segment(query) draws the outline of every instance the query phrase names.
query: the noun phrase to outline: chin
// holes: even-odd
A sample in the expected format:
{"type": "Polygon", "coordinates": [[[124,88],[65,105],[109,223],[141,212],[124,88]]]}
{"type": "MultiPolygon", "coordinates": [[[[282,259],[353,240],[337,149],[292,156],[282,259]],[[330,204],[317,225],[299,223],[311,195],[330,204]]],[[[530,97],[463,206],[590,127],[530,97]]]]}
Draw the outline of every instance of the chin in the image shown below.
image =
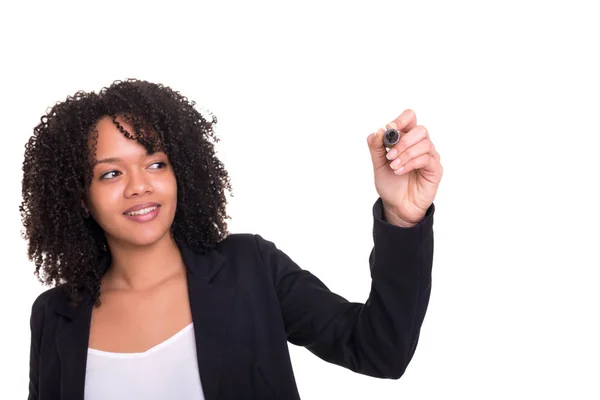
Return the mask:
{"type": "Polygon", "coordinates": [[[155,230],[149,230],[141,232],[132,232],[132,235],[126,238],[122,238],[121,241],[125,242],[137,247],[145,247],[155,245],[164,240],[170,240],[170,232],[168,228],[164,230],[157,231],[155,230]]]}
{"type": "Polygon", "coordinates": [[[118,245],[138,247],[146,247],[155,245],[165,240],[171,240],[170,228],[175,214],[170,212],[165,213],[163,212],[172,210],[163,210],[162,215],[158,215],[148,221],[138,223],[138,222],[119,219],[111,221],[101,225],[105,232],[108,241],[118,245]]]}
{"type": "Polygon", "coordinates": [[[112,233],[107,232],[107,239],[109,243],[112,243],[118,246],[133,247],[146,247],[153,246],[165,240],[170,240],[171,236],[170,231],[170,227],[166,225],[160,224],[160,226],[132,227],[131,226],[123,227],[112,233]]]}

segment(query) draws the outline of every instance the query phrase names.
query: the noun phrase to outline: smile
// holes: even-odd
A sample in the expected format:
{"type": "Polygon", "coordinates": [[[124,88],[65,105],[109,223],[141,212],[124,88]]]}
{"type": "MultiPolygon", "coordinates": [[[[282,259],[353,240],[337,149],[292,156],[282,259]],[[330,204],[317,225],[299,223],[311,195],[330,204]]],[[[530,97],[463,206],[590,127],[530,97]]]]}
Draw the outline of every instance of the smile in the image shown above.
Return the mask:
{"type": "Polygon", "coordinates": [[[152,206],[154,207],[149,207],[139,210],[130,212],[126,212],[125,215],[134,216],[139,216],[148,214],[158,209],[158,206],[152,206]]]}

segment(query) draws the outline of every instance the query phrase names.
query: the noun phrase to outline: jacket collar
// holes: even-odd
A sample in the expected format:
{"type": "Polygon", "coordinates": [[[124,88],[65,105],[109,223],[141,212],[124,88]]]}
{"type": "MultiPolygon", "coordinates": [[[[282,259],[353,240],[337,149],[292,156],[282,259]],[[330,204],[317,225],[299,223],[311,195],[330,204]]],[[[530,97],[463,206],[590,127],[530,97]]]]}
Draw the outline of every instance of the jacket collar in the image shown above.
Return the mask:
{"type": "Polygon", "coordinates": [[[178,244],[189,275],[195,277],[199,277],[208,283],[211,282],[224,265],[225,259],[223,255],[216,250],[209,251],[206,253],[196,253],[184,244],[178,244]]]}
{"type": "MultiPolygon", "coordinates": [[[[226,333],[231,320],[230,316],[235,292],[235,278],[230,271],[222,271],[226,265],[226,258],[219,252],[218,247],[205,253],[198,253],[184,245],[178,244],[187,270],[187,284],[194,327],[199,371],[206,400],[216,399],[219,379],[221,372],[220,362],[222,353],[226,347],[226,333]]],[[[56,343],[60,366],[61,400],[74,400],[84,398],[86,368],[91,318],[93,305],[90,294],[85,292],[82,300],[75,306],[70,305],[65,295],[56,312],[63,317],[59,321],[56,338],[56,343]]],[[[98,268],[104,271],[110,266],[111,258],[107,252],[99,261],[98,268]]]]}

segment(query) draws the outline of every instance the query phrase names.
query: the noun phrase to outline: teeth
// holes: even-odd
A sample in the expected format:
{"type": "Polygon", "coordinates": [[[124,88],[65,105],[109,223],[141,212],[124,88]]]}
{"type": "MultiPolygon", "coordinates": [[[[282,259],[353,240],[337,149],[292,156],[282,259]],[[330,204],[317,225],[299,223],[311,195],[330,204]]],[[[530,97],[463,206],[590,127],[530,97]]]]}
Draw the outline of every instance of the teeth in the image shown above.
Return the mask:
{"type": "Polygon", "coordinates": [[[126,215],[134,216],[143,215],[147,214],[157,209],[158,207],[156,206],[152,206],[154,207],[150,207],[135,211],[131,212],[127,212],[126,215]]]}

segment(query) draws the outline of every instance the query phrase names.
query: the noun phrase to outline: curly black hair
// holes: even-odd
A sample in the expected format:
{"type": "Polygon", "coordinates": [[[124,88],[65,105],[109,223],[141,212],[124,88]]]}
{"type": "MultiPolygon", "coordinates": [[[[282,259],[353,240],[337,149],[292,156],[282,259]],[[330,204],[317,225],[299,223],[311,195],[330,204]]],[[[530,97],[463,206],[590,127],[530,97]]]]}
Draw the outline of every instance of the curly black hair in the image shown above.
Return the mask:
{"type": "Polygon", "coordinates": [[[193,107],[197,104],[168,86],[136,79],[116,80],[96,93],[79,91],[48,109],[25,146],[22,187],[22,202],[19,208],[23,224],[22,236],[28,241],[28,258],[35,263],[35,275],[43,284],[63,287],[73,302],[79,301],[83,291],[88,290],[96,306],[100,306],[99,295],[101,274],[96,267],[101,257],[109,251],[104,233],[93,218],[87,218],[81,204],[92,178],[95,150],[90,155],[89,138],[97,135],[96,124],[102,117],[109,116],[125,136],[142,144],[150,154],[160,149],[169,157],[177,182],[177,209],[171,229],[175,240],[198,252],[206,252],[228,235],[225,188],[233,195],[229,176],[222,163],[215,155],[214,144],[219,141],[213,129],[218,120],[210,113],[210,121],[193,107]],[[117,116],[131,124],[135,132],[128,132],[117,120],[117,116]]]}

